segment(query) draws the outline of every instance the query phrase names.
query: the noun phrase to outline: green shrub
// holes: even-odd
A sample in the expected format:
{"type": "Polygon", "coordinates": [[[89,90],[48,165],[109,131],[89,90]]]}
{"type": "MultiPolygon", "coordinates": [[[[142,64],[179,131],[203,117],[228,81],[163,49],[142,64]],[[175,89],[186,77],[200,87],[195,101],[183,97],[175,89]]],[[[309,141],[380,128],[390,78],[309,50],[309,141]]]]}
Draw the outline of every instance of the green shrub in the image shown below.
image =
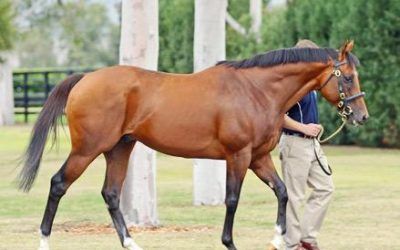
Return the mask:
{"type": "Polygon", "coordinates": [[[14,37],[15,33],[15,31],[13,27],[13,15],[11,1],[7,0],[4,0],[0,1],[0,51],[7,50],[9,50],[12,46],[12,41],[14,37]]]}

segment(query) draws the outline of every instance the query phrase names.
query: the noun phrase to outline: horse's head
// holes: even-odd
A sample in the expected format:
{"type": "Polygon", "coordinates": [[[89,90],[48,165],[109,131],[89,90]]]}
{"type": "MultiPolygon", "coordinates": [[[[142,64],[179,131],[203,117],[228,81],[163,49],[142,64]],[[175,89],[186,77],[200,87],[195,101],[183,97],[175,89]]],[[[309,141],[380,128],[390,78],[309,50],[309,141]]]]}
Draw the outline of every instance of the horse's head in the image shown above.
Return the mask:
{"type": "Polygon", "coordinates": [[[350,123],[355,125],[362,124],[368,119],[368,113],[364,98],[365,93],[361,91],[358,75],[356,68],[358,64],[358,60],[354,55],[349,52],[353,49],[354,41],[347,41],[341,48],[338,53],[337,59],[331,59],[331,66],[328,73],[324,74],[323,75],[320,80],[320,87],[319,89],[322,95],[330,102],[337,106],[339,114],[350,123]]]}

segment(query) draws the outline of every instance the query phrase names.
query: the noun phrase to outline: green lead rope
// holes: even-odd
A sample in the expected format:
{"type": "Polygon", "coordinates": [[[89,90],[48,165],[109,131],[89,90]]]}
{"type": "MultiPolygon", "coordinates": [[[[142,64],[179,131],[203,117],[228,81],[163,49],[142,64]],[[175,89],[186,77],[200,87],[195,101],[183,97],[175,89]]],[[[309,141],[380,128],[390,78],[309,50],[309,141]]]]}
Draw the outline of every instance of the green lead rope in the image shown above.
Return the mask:
{"type": "Polygon", "coordinates": [[[338,127],[338,129],[329,136],[326,138],[321,140],[321,138],[324,132],[324,128],[322,125],[322,128],[316,139],[317,139],[317,141],[321,144],[325,143],[327,142],[338,134],[344,127],[347,121],[346,119],[341,119],[343,120],[342,124],[338,127]]]}
{"type": "Polygon", "coordinates": [[[342,123],[335,132],[334,132],[330,135],[324,139],[321,140],[321,138],[324,132],[324,128],[323,126],[320,132],[316,138],[314,138],[314,150],[315,156],[323,172],[329,176],[332,175],[332,170],[329,164],[328,164],[327,168],[321,161],[319,155],[316,148],[316,141],[322,144],[327,142],[338,134],[344,127],[347,121],[347,117],[343,116],[342,117],[342,123]]]}

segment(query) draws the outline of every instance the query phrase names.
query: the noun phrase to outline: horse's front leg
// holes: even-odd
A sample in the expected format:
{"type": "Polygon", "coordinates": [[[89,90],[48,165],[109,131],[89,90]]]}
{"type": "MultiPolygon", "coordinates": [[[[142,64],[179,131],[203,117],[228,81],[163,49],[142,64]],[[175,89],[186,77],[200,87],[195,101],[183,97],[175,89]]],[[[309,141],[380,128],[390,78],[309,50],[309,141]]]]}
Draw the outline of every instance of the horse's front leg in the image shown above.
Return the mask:
{"type": "Polygon", "coordinates": [[[273,162],[269,153],[268,153],[253,162],[250,167],[257,176],[274,191],[278,201],[278,211],[274,238],[270,243],[269,250],[279,249],[283,242],[282,236],[286,231],[286,208],[288,197],[285,185],[277,173],[274,166],[273,162]]]}
{"type": "Polygon", "coordinates": [[[226,157],[227,163],[226,195],[225,201],[226,207],[226,213],[225,220],[222,237],[222,243],[230,250],[237,250],[233,242],[232,233],[234,218],[238,203],[240,195],[241,188],[246,172],[250,164],[251,158],[251,151],[250,146],[226,157]]]}

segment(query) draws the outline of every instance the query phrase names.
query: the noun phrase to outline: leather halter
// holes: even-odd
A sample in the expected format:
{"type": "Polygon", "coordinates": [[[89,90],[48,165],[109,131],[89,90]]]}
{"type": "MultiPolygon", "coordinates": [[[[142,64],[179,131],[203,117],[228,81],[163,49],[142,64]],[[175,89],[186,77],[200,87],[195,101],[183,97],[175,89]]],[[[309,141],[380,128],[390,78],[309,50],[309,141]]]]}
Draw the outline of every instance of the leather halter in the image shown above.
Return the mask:
{"type": "Polygon", "coordinates": [[[347,97],[343,90],[343,75],[341,69],[340,71],[340,66],[348,63],[347,60],[340,62],[336,60],[334,62],[334,69],[331,74],[320,88],[318,89],[319,91],[327,85],[332,78],[334,76],[338,78],[338,89],[340,100],[338,104],[337,105],[339,115],[342,117],[342,120],[347,120],[353,112],[351,108],[348,104],[352,101],[358,98],[363,97],[365,96],[365,92],[361,92],[351,96],[347,97]]]}

